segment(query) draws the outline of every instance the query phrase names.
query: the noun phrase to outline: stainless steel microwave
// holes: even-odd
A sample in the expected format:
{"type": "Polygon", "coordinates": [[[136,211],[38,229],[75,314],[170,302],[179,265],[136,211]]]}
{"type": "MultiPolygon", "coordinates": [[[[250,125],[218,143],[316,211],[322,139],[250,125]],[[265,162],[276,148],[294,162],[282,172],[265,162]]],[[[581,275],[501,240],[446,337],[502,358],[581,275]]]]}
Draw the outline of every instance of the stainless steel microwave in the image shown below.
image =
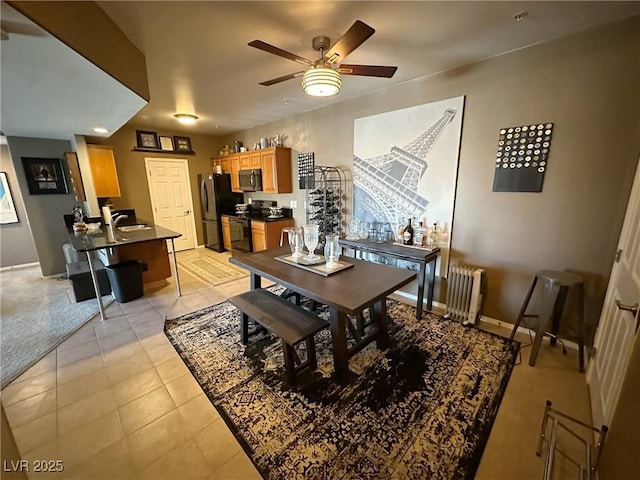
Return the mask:
{"type": "Polygon", "coordinates": [[[241,191],[253,192],[254,191],[262,191],[262,173],[261,169],[251,169],[249,170],[241,170],[238,172],[239,176],[239,183],[241,191]]]}

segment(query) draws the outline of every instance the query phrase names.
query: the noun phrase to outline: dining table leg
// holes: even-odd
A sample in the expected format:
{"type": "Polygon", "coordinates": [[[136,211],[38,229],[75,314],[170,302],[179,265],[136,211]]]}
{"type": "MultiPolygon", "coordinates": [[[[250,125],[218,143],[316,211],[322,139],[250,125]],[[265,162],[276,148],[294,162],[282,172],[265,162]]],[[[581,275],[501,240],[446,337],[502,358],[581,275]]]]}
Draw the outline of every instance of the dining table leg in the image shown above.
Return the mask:
{"type": "Polygon", "coordinates": [[[375,323],[378,328],[378,332],[376,341],[378,349],[383,350],[387,349],[389,345],[388,324],[387,320],[386,299],[385,297],[374,304],[373,310],[375,323]]]}
{"type": "Polygon", "coordinates": [[[257,274],[252,272],[250,275],[250,289],[253,290],[261,288],[261,276],[257,274]]]}
{"type": "Polygon", "coordinates": [[[335,375],[339,383],[344,384],[348,384],[349,378],[348,357],[346,334],[346,314],[334,308],[330,308],[330,321],[332,340],[333,359],[335,375]]]}

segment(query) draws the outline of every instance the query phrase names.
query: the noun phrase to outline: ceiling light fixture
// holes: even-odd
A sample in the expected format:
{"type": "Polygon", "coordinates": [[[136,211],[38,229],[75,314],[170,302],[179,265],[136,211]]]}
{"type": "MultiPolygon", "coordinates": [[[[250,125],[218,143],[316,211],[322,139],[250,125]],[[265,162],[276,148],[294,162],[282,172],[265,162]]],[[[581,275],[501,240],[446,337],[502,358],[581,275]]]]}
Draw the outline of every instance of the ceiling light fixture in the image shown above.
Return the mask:
{"type": "Polygon", "coordinates": [[[92,129],[95,133],[104,134],[108,133],[108,131],[106,128],[102,127],[96,127],[92,129]]]}
{"type": "Polygon", "coordinates": [[[181,123],[186,125],[190,125],[195,124],[198,118],[196,115],[181,113],[177,114],[173,116],[181,123]]]}
{"type": "Polygon", "coordinates": [[[339,73],[331,68],[322,65],[310,69],[305,72],[302,79],[302,86],[305,93],[312,96],[326,97],[336,95],[340,90],[342,81],[339,73]]]}

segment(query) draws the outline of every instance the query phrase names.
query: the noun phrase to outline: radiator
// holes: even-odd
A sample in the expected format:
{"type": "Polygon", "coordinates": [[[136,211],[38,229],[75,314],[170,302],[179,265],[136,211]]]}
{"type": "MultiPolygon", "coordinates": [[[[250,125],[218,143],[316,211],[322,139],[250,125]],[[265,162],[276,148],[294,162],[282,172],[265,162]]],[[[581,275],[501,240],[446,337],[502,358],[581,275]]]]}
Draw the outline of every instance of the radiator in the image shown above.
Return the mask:
{"type": "Polygon", "coordinates": [[[475,324],[480,317],[483,293],[483,284],[484,270],[479,268],[471,267],[463,265],[455,265],[450,267],[447,283],[447,288],[445,318],[450,318],[461,322],[465,325],[475,324]]]}

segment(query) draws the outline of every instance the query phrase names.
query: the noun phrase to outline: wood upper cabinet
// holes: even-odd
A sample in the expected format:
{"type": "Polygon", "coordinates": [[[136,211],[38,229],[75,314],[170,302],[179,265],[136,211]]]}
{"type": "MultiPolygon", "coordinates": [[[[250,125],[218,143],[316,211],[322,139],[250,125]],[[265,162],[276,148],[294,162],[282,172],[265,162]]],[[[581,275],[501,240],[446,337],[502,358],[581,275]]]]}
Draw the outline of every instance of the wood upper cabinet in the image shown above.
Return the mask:
{"type": "Polygon", "coordinates": [[[277,221],[268,222],[252,220],[251,225],[253,249],[254,252],[275,248],[279,246],[281,233],[283,228],[294,226],[294,221],[292,218],[288,218],[277,221]]]}
{"type": "Polygon", "coordinates": [[[239,154],[240,168],[242,170],[246,170],[251,168],[251,162],[250,153],[248,152],[244,152],[239,154]]]}
{"type": "Polygon", "coordinates": [[[238,170],[242,170],[259,168],[262,172],[263,193],[289,193],[293,192],[292,185],[291,162],[291,149],[282,147],[273,147],[227,155],[211,160],[212,170],[216,164],[221,165],[222,172],[231,174],[231,179],[232,191],[237,192],[241,192],[239,182],[238,170]]]}
{"type": "Polygon", "coordinates": [[[260,150],[261,158],[263,193],[292,193],[291,156],[291,148],[273,147],[271,148],[260,150]]]}
{"type": "Polygon", "coordinates": [[[222,215],[221,219],[223,239],[223,245],[226,250],[231,251],[232,246],[231,245],[231,238],[230,225],[228,217],[222,215]]]}
{"type": "Polygon", "coordinates": [[[219,159],[219,163],[221,167],[223,175],[224,174],[230,174],[231,172],[230,160],[226,157],[224,157],[219,159]]]}
{"type": "Polygon", "coordinates": [[[100,145],[87,145],[88,154],[91,172],[95,190],[97,197],[120,197],[121,195],[114,156],[112,147],[100,145]]]}
{"type": "Polygon", "coordinates": [[[231,176],[231,183],[232,191],[237,192],[241,192],[239,181],[239,177],[238,173],[240,169],[240,159],[238,155],[234,155],[228,157],[230,167],[229,168],[231,176]]]}
{"type": "Polygon", "coordinates": [[[252,169],[255,168],[262,168],[261,157],[261,153],[259,150],[255,150],[250,152],[250,166],[252,169]]]}

